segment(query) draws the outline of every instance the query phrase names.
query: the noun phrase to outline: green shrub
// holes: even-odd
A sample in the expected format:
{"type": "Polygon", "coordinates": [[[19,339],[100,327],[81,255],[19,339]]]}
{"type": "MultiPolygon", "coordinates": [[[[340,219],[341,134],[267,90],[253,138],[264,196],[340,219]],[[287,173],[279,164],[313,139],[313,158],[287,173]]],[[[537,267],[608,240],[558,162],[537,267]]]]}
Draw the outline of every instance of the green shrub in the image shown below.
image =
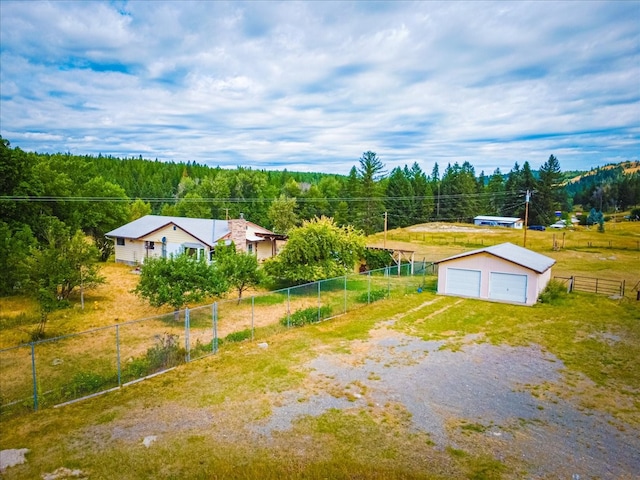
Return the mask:
{"type": "Polygon", "coordinates": [[[370,303],[386,298],[388,293],[388,289],[376,289],[369,292],[364,292],[357,296],[356,300],[361,303],[370,303]]]}
{"type": "Polygon", "coordinates": [[[224,342],[241,342],[251,338],[252,334],[251,328],[239,331],[230,333],[225,337],[224,342]]]}
{"type": "Polygon", "coordinates": [[[156,335],[157,344],[153,347],[147,350],[146,357],[148,358],[150,366],[153,372],[160,371],[184,363],[186,351],[178,343],[179,336],[176,334],[170,334],[166,333],[162,335],[156,335]]]}
{"type": "Polygon", "coordinates": [[[123,380],[124,382],[135,379],[144,377],[152,373],[151,370],[149,360],[145,357],[133,358],[129,363],[127,363],[122,373],[123,380]]]}
{"type": "Polygon", "coordinates": [[[62,392],[64,399],[72,399],[107,389],[110,383],[114,387],[117,383],[112,376],[107,377],[94,372],[78,372],[72,377],[71,382],[64,387],[62,392]]]}
{"type": "MultiPolygon", "coordinates": [[[[203,343],[198,339],[195,345],[191,347],[190,352],[191,358],[196,358],[210,354],[213,352],[212,341],[207,342],[203,343]]],[[[223,340],[218,338],[218,347],[223,340]]]]}
{"type": "Polygon", "coordinates": [[[316,323],[319,319],[323,319],[329,317],[331,313],[331,306],[323,306],[318,309],[317,307],[311,307],[299,310],[290,315],[290,319],[286,316],[281,319],[280,323],[285,326],[289,325],[296,327],[311,323],[316,323]]]}
{"type": "Polygon", "coordinates": [[[366,267],[365,266],[366,270],[374,270],[386,267],[391,264],[392,260],[390,253],[386,250],[369,249],[367,248],[364,252],[364,259],[366,267]]]}
{"type": "Polygon", "coordinates": [[[567,286],[561,282],[556,280],[551,280],[547,285],[544,291],[540,294],[539,298],[539,302],[543,303],[552,304],[558,303],[562,300],[567,296],[567,286]]]}
{"type": "Polygon", "coordinates": [[[175,334],[164,333],[163,335],[156,335],[156,345],[148,349],[144,357],[134,359],[126,365],[123,376],[126,379],[142,378],[148,375],[174,367],[185,362],[186,351],[178,343],[179,336],[175,334]]]}

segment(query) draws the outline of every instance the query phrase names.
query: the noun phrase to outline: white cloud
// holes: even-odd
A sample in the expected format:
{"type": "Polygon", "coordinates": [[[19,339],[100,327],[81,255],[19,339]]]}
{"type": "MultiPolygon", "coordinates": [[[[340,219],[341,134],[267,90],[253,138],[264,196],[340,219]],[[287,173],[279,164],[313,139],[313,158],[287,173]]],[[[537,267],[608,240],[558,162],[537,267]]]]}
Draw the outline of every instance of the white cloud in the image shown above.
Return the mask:
{"type": "Polygon", "coordinates": [[[566,170],[619,159],[638,158],[640,110],[637,80],[640,76],[640,30],[636,21],[640,4],[628,2],[415,2],[131,2],[120,4],[101,2],[3,2],[0,18],[0,102],[1,135],[26,150],[143,156],[165,160],[195,160],[203,163],[283,168],[283,161],[299,169],[346,173],[365,149],[377,151],[389,169],[418,160],[428,172],[434,162],[470,161],[478,171],[509,170],[514,163],[529,160],[535,169],[553,152],[566,170]]]}

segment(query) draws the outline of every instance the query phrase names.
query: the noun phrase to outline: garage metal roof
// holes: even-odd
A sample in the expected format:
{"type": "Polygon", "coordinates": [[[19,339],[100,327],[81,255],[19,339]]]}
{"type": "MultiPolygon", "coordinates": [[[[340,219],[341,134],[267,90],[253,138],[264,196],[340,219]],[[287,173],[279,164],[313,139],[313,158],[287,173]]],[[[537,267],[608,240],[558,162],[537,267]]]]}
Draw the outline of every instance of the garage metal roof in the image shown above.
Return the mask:
{"type": "Polygon", "coordinates": [[[191,218],[168,216],[147,215],[129,223],[107,233],[106,237],[119,237],[137,239],[145,236],[159,229],[172,224],[185,231],[199,240],[209,246],[213,246],[221,239],[230,233],[227,220],[205,219],[191,218]]]}
{"type": "Polygon", "coordinates": [[[484,248],[467,252],[453,256],[434,262],[437,264],[464,257],[485,253],[489,254],[524,267],[539,273],[543,273],[553,266],[556,262],[554,259],[508,242],[484,248]]]}

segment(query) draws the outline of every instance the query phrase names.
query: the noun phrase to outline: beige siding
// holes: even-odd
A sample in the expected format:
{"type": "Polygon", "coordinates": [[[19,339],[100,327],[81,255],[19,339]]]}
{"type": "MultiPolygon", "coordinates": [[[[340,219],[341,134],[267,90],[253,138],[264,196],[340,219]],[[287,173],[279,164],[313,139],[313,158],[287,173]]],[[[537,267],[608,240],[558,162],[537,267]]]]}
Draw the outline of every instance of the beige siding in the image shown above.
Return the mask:
{"type": "Polygon", "coordinates": [[[116,241],[115,252],[116,262],[134,265],[144,263],[144,259],[148,257],[161,257],[163,252],[162,238],[166,238],[166,256],[181,254],[183,244],[187,243],[194,244],[200,243],[205,250],[205,254],[209,259],[209,247],[205,245],[193,236],[178,227],[170,225],[137,239],[125,239],[125,246],[118,246],[116,241]],[[154,249],[149,249],[145,248],[145,242],[154,242],[154,249]]]}
{"type": "Polygon", "coordinates": [[[115,245],[115,257],[116,263],[123,263],[131,265],[142,264],[147,253],[144,247],[144,241],[138,241],[126,238],[124,246],[115,245]]]}
{"type": "Polygon", "coordinates": [[[257,252],[257,257],[259,261],[266,260],[272,256],[272,242],[268,240],[265,240],[260,242],[256,242],[257,247],[256,254],[257,252]]]}
{"type": "MultiPolygon", "coordinates": [[[[125,246],[115,245],[116,262],[134,265],[143,263],[146,257],[161,257],[163,253],[163,237],[165,240],[165,251],[167,256],[181,254],[184,244],[200,244],[204,249],[206,258],[209,258],[210,249],[202,241],[175,225],[170,224],[138,239],[125,239],[125,246]],[[145,242],[154,242],[154,249],[145,248],[145,242]]],[[[236,233],[237,241],[236,246],[239,251],[247,251],[248,244],[252,244],[252,252],[256,255],[258,260],[262,261],[271,257],[273,253],[273,241],[268,240],[252,241],[246,241],[247,237],[254,238],[256,233],[268,233],[269,231],[259,226],[253,224],[243,219],[230,220],[230,227],[238,227],[231,230],[236,233]]],[[[279,250],[285,242],[280,241],[276,243],[279,250]]]]}
{"type": "Polygon", "coordinates": [[[481,253],[477,254],[440,263],[438,267],[438,292],[446,292],[447,270],[449,268],[476,270],[481,272],[480,299],[489,299],[489,280],[491,272],[526,275],[527,277],[527,285],[526,304],[531,305],[535,304],[540,293],[544,288],[551,277],[551,268],[541,274],[529,269],[486,253],[481,253]]]}

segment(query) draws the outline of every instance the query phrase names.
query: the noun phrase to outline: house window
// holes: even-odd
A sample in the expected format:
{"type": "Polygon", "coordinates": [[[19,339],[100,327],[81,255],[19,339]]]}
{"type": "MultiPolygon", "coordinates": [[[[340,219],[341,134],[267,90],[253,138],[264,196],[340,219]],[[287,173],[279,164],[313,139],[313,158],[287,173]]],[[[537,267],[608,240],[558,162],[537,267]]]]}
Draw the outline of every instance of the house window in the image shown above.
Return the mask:
{"type": "Polygon", "coordinates": [[[185,246],[184,248],[183,246],[183,253],[190,257],[196,259],[200,260],[198,259],[206,258],[205,255],[205,250],[204,248],[200,248],[192,247],[185,246]]]}
{"type": "Polygon", "coordinates": [[[116,240],[116,244],[119,246],[124,246],[125,244],[125,239],[121,237],[117,237],[116,240]]]}
{"type": "Polygon", "coordinates": [[[147,250],[154,250],[155,246],[155,242],[151,241],[147,241],[149,242],[146,242],[145,246],[147,250]]]}
{"type": "Polygon", "coordinates": [[[248,243],[247,247],[248,253],[253,253],[253,245],[252,243],[248,243]]]}

